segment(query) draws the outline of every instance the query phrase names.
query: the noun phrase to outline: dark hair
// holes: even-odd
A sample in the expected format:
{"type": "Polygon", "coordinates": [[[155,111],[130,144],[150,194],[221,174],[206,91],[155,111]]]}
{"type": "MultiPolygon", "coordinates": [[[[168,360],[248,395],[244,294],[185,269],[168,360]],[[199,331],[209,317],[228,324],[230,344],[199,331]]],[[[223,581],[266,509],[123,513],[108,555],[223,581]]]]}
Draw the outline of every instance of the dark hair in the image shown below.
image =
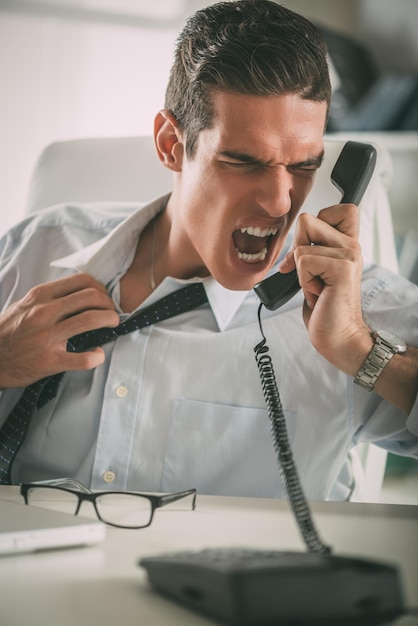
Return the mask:
{"type": "Polygon", "coordinates": [[[186,151],[189,157],[194,156],[200,131],[211,126],[213,119],[213,111],[211,94],[214,89],[264,96],[297,93],[303,98],[319,102],[325,101],[329,104],[331,91],[324,39],[318,29],[304,17],[270,0],[238,0],[220,2],[199,11],[190,17],[179,36],[166,93],[165,107],[172,113],[185,137],[186,151]]]}

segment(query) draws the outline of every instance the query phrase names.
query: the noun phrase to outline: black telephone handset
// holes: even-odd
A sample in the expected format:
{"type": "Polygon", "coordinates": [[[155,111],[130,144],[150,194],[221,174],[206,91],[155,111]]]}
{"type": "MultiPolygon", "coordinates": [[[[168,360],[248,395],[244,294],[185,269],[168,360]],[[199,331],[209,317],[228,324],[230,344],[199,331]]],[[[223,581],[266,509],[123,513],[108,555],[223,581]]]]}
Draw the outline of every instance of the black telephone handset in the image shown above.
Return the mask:
{"type": "MultiPolygon", "coordinates": [[[[348,141],[343,148],[331,174],[331,181],[343,194],[341,203],[348,203],[359,204],[370,180],[375,167],[377,154],[375,149],[372,145],[353,141],[348,141]]],[[[293,297],[300,289],[297,272],[294,270],[288,273],[277,273],[255,285],[254,290],[265,307],[270,310],[276,310],[293,297]]]]}

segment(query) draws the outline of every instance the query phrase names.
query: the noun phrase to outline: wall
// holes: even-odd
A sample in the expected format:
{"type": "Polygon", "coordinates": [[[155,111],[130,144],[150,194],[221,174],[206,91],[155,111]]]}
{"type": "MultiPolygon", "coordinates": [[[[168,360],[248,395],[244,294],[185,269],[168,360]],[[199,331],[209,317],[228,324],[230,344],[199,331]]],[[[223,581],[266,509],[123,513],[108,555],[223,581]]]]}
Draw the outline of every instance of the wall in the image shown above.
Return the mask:
{"type": "MultiPolygon", "coordinates": [[[[93,13],[62,9],[71,4],[71,0],[40,1],[0,0],[0,138],[0,234],[23,215],[28,181],[36,157],[44,146],[53,140],[84,136],[141,134],[151,132],[153,115],[163,104],[163,96],[176,35],[186,15],[209,3],[204,0],[160,0],[150,6],[149,0],[138,0],[130,6],[147,7],[153,14],[152,18],[129,18],[112,13],[97,12],[99,21],[95,21],[93,13]],[[167,17],[159,23],[156,14],[157,8],[167,17]],[[150,31],[141,26],[142,22],[153,26],[150,31]]],[[[381,63],[404,64],[407,69],[418,68],[418,40],[416,36],[418,5],[416,0],[340,0],[286,0],[284,4],[325,25],[356,35],[374,45],[381,63]],[[383,38],[389,45],[382,45],[383,38]]],[[[113,6],[114,11],[130,4],[107,1],[102,5],[113,6]]]]}
{"type": "Polygon", "coordinates": [[[0,79],[2,87],[0,125],[0,231],[4,231],[23,214],[29,177],[35,160],[41,149],[53,140],[87,136],[145,134],[152,132],[152,121],[155,111],[162,107],[175,33],[164,30],[149,31],[105,24],[95,24],[44,17],[0,13],[0,79]]]}
{"type": "Polygon", "coordinates": [[[358,0],[284,0],[283,4],[299,12],[314,21],[336,29],[355,38],[369,48],[381,69],[386,71],[418,73],[418,4],[417,0],[358,0]]]}

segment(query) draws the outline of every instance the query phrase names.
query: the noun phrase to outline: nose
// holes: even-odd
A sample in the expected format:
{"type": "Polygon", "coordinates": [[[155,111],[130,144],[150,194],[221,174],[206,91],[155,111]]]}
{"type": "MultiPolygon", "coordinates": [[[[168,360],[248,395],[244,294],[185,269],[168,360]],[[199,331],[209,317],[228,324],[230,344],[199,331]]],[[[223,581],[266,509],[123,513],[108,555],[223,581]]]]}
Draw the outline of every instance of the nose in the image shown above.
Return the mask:
{"type": "Polygon", "coordinates": [[[271,217],[280,217],[286,214],[290,211],[292,204],[292,200],[294,181],[292,174],[288,171],[286,167],[282,165],[279,165],[266,169],[262,174],[259,181],[258,198],[257,196],[258,203],[271,217]]]}

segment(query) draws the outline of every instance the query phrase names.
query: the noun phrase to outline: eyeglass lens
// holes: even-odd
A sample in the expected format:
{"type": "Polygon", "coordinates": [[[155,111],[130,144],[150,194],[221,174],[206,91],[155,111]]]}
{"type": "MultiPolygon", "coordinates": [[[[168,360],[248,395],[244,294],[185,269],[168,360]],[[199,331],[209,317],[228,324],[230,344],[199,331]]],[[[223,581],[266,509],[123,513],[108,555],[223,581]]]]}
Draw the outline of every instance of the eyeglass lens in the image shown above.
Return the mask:
{"type": "Polygon", "coordinates": [[[66,490],[49,488],[47,487],[38,487],[34,489],[29,489],[27,493],[28,503],[33,506],[55,510],[74,515],[77,509],[78,503],[78,498],[76,494],[66,490]]]}
{"type": "Polygon", "coordinates": [[[96,505],[100,516],[102,520],[108,523],[134,528],[148,525],[151,520],[152,512],[152,507],[151,503],[147,498],[137,495],[126,494],[122,493],[107,493],[102,495],[96,499],[96,505]]]}

